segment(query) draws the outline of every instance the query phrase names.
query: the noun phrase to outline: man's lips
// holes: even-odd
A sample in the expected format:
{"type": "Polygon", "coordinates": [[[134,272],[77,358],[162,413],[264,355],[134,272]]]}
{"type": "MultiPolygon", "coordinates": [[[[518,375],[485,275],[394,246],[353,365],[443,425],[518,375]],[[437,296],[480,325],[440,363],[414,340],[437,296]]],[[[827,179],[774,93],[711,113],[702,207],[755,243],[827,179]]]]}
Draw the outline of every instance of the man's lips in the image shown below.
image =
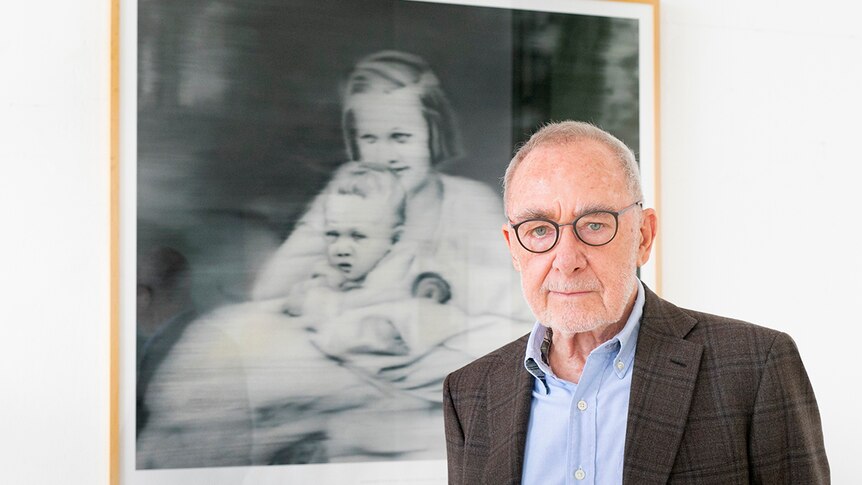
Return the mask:
{"type": "Polygon", "coordinates": [[[587,295],[593,292],[590,290],[547,290],[552,294],[563,296],[580,296],[587,295]]]}
{"type": "Polygon", "coordinates": [[[598,285],[587,286],[583,284],[576,285],[572,284],[562,284],[558,283],[556,284],[551,284],[543,285],[543,287],[548,293],[560,296],[573,297],[583,296],[600,291],[598,285]]]}

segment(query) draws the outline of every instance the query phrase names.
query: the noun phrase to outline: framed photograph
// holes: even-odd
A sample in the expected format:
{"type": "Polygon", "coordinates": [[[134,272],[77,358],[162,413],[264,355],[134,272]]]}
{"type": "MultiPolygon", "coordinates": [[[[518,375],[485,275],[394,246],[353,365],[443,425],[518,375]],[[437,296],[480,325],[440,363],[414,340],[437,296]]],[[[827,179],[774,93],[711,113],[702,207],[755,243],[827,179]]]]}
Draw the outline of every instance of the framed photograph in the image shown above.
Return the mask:
{"type": "MultiPolygon", "coordinates": [[[[113,180],[112,484],[315,483],[319,484],[446,483],[441,382],[450,372],[528,332],[535,322],[524,301],[501,230],[506,220],[499,183],[515,148],[545,122],[569,119],[589,121],[615,134],[636,152],[642,172],[646,207],[658,204],[657,1],[501,0],[435,1],[378,0],[115,0],[113,180]]],[[[641,270],[641,280],[655,289],[659,284],[655,259],[641,270]]]]}

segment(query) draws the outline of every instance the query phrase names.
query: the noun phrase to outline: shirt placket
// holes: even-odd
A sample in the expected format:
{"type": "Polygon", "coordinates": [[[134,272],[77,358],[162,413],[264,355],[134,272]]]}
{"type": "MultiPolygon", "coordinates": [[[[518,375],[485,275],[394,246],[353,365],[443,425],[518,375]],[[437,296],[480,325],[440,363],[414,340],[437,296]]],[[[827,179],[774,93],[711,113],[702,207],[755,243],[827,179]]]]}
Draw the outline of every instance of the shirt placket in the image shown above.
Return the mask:
{"type": "Polygon", "coordinates": [[[594,485],[596,474],[598,426],[596,408],[598,391],[601,384],[603,369],[611,355],[607,352],[595,351],[588,356],[579,384],[574,392],[570,408],[570,447],[569,464],[566,483],[573,485],[594,485]]]}

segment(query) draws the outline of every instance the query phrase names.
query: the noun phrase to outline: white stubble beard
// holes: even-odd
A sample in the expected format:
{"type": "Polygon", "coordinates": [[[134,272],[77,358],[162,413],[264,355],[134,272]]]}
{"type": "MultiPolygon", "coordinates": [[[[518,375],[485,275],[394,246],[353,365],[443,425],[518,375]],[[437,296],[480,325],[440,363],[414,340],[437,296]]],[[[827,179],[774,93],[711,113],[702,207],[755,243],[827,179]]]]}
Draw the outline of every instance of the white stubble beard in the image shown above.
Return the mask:
{"type": "MultiPolygon", "coordinates": [[[[540,312],[533,311],[539,322],[555,331],[570,334],[588,332],[615,324],[621,321],[629,301],[636,290],[638,280],[636,276],[637,262],[637,247],[632,252],[629,263],[608,285],[604,286],[595,278],[585,282],[575,281],[565,284],[554,284],[553,289],[560,291],[572,291],[595,290],[601,292],[603,308],[599,311],[589,315],[580,305],[566,304],[562,311],[552,310],[547,298],[550,285],[546,282],[541,289],[545,295],[545,309],[540,312]],[[620,288],[620,294],[604,294],[608,287],[613,288],[620,288]],[[613,306],[609,307],[607,302],[613,302],[613,306]]],[[[523,293],[528,302],[527,291],[522,285],[523,293]]]]}

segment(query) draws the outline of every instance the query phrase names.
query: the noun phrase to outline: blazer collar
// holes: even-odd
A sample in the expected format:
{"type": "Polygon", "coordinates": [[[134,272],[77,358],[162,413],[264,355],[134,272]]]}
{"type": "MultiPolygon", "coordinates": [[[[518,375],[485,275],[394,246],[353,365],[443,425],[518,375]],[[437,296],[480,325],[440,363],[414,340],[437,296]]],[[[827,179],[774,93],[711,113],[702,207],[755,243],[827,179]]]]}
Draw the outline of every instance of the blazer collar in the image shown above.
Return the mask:
{"type": "Polygon", "coordinates": [[[646,297],[635,357],[628,412],[623,477],[623,483],[630,484],[666,483],[675,460],[687,419],[703,350],[703,345],[684,340],[698,321],[672,304],[661,299],[646,287],[646,297]]]}

